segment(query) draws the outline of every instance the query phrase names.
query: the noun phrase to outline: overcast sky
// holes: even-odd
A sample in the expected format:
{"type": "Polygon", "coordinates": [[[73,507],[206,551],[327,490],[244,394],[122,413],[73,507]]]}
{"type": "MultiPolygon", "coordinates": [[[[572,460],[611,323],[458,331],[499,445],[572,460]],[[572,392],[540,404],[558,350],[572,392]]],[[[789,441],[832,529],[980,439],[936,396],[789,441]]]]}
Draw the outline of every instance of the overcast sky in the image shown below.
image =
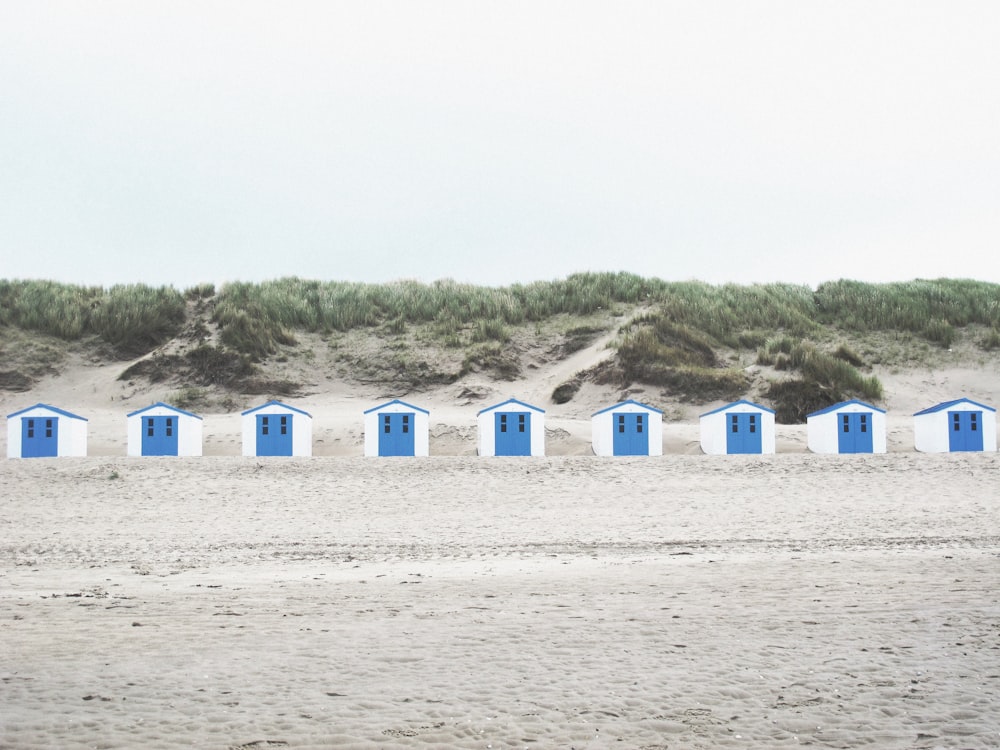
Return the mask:
{"type": "Polygon", "coordinates": [[[675,280],[818,283],[839,278],[880,281],[949,276],[1000,280],[1000,1],[838,0],[640,2],[420,0],[335,2],[29,0],[0,3],[0,278],[45,278],[99,285],[135,281],[178,285],[295,276],[364,281],[449,278],[493,285],[563,277],[575,271],[623,270],[675,280]]]}

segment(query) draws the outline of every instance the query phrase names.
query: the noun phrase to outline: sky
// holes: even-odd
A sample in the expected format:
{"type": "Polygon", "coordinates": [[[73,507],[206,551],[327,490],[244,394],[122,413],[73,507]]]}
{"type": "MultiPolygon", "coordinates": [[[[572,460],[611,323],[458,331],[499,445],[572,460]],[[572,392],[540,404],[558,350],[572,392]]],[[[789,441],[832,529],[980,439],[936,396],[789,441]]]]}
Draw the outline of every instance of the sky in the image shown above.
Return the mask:
{"type": "Polygon", "coordinates": [[[353,2],[174,0],[34,0],[0,3],[0,278],[41,278],[92,285],[140,282],[178,286],[285,277],[376,282],[448,278],[490,286],[559,278],[581,271],[625,271],[674,281],[818,283],[843,278],[878,282],[954,276],[1000,282],[1000,3],[990,0],[709,0],[607,1],[360,0],[353,2]]]}

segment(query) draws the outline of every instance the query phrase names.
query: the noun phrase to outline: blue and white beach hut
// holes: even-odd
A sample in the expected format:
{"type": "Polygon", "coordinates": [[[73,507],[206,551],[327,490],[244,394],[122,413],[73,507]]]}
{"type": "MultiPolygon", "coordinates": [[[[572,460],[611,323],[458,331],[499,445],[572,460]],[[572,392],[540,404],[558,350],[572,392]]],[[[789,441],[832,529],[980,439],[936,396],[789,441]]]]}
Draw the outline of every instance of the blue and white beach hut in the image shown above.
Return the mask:
{"type": "Polygon", "coordinates": [[[659,456],[663,453],[662,436],[662,411],[634,400],[628,399],[592,414],[592,447],[596,456],[625,456],[630,455],[659,456]]]}
{"type": "Polygon", "coordinates": [[[996,423],[996,409],[966,398],[962,398],[935,405],[914,414],[914,442],[917,452],[967,452],[986,451],[995,452],[997,448],[996,423]]]}
{"type": "Polygon", "coordinates": [[[87,455],[87,420],[80,416],[52,406],[40,403],[7,415],[7,458],[62,457],[81,457],[87,455]]]}
{"type": "Polygon", "coordinates": [[[394,398],[390,401],[364,411],[364,456],[429,456],[429,411],[394,398]]]}
{"type": "Polygon", "coordinates": [[[477,414],[478,430],[478,455],[483,456],[545,456],[545,427],[544,422],[545,410],[512,398],[484,409],[477,414]]]}
{"type": "Polygon", "coordinates": [[[775,454],[775,411],[752,402],[741,399],[700,415],[701,446],[704,453],[712,455],[739,454],[775,454]]]}
{"type": "Polygon", "coordinates": [[[201,456],[203,452],[202,441],[202,417],[161,402],[157,402],[145,408],[127,414],[127,456],[201,456]]]}
{"type": "Polygon", "coordinates": [[[807,443],[809,450],[815,453],[845,454],[852,453],[883,453],[887,452],[886,412],[874,406],[858,400],[851,400],[838,403],[826,408],[807,415],[807,443]]]}
{"type": "Polygon", "coordinates": [[[241,413],[242,437],[242,455],[247,456],[312,456],[312,417],[308,412],[275,400],[272,400],[241,413]]]}

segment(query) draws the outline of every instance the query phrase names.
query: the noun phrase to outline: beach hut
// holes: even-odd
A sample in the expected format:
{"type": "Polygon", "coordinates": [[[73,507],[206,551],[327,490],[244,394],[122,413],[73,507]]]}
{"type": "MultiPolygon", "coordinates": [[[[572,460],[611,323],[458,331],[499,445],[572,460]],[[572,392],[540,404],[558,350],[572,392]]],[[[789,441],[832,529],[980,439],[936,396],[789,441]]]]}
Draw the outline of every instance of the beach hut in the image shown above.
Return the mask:
{"type": "Polygon", "coordinates": [[[997,451],[996,426],[996,410],[992,407],[964,398],[941,403],[918,412],[914,416],[914,442],[917,452],[948,452],[997,451]]]}
{"type": "Polygon", "coordinates": [[[79,457],[87,455],[87,420],[80,416],[52,406],[40,403],[7,415],[7,458],[59,457],[79,457]]]}
{"type": "Polygon", "coordinates": [[[364,412],[364,431],[365,435],[364,456],[429,456],[429,411],[394,398],[394,400],[371,408],[364,412]]]}
{"type": "Polygon", "coordinates": [[[312,416],[307,412],[275,400],[271,400],[263,404],[241,412],[242,438],[242,455],[247,456],[312,456],[312,416]]]}
{"type": "Polygon", "coordinates": [[[856,399],[839,403],[807,415],[807,442],[809,450],[816,453],[886,453],[887,447],[885,411],[856,399]]]}
{"type": "Polygon", "coordinates": [[[127,456],[202,456],[202,417],[161,402],[157,402],[145,408],[127,414],[127,456]]]}
{"type": "Polygon", "coordinates": [[[481,410],[477,415],[478,427],[478,455],[483,456],[543,456],[545,452],[545,441],[544,410],[512,398],[481,410]]]}
{"type": "Polygon", "coordinates": [[[741,454],[775,454],[775,411],[747,400],[739,400],[700,415],[701,447],[704,453],[712,455],[741,454]]]}
{"type": "Polygon", "coordinates": [[[594,413],[592,417],[592,446],[596,456],[625,456],[629,455],[662,456],[662,411],[634,400],[628,399],[594,413]]]}

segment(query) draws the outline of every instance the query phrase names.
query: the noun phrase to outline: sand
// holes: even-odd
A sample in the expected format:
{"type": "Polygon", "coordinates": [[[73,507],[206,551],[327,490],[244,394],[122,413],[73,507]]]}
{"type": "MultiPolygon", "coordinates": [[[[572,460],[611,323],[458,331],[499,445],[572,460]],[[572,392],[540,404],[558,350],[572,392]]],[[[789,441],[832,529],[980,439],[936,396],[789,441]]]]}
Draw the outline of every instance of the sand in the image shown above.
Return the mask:
{"type": "Polygon", "coordinates": [[[605,459],[573,455],[534,459],[320,457],[309,459],[134,459],[107,457],[2,462],[0,527],[0,748],[708,748],[854,747],[892,748],[996,748],[1000,741],[1000,536],[999,454],[921,455],[901,450],[882,456],[831,457],[792,452],[769,457],[715,457],[681,454],[652,459],[605,459]]]}

